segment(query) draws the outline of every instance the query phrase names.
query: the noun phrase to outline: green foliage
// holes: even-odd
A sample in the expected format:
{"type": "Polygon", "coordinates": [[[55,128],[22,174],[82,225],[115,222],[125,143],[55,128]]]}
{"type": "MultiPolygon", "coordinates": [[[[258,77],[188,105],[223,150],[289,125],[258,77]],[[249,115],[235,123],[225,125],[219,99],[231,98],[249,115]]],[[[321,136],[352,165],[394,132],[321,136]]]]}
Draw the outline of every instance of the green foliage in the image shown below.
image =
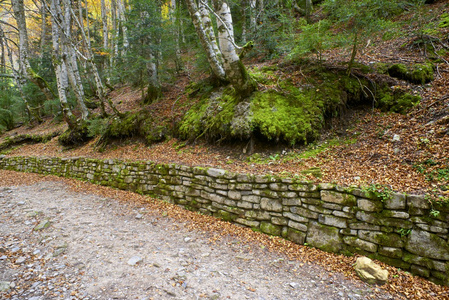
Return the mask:
{"type": "Polygon", "coordinates": [[[378,184],[372,184],[368,186],[363,188],[364,191],[372,193],[383,202],[390,199],[391,197],[392,191],[390,187],[386,185],[378,184]]]}
{"type": "Polygon", "coordinates": [[[333,20],[335,25],[341,26],[347,36],[347,40],[352,48],[352,52],[348,69],[351,70],[361,43],[363,43],[374,33],[389,27],[390,23],[388,19],[402,12],[406,4],[406,1],[374,0],[361,0],[357,1],[335,0],[325,0],[322,6],[328,13],[331,20],[333,20]]]}
{"type": "Polygon", "coordinates": [[[5,130],[10,130],[14,128],[14,121],[13,114],[11,111],[6,109],[0,108],[0,131],[5,130]]]}
{"type": "Polygon", "coordinates": [[[296,41],[296,47],[294,48],[289,56],[292,58],[297,57],[301,57],[308,54],[312,53],[316,54],[317,57],[321,62],[322,58],[322,53],[323,51],[338,45],[341,40],[339,42],[338,36],[332,35],[330,30],[332,23],[328,20],[324,19],[317,22],[313,24],[305,24],[301,26],[301,33],[296,41]]]}
{"type": "Polygon", "coordinates": [[[444,28],[449,27],[449,14],[447,13],[443,13],[440,17],[440,21],[438,25],[439,28],[444,28]]]}
{"type": "Polygon", "coordinates": [[[411,229],[400,228],[398,231],[398,232],[401,236],[402,237],[408,236],[411,232],[411,229]]]}

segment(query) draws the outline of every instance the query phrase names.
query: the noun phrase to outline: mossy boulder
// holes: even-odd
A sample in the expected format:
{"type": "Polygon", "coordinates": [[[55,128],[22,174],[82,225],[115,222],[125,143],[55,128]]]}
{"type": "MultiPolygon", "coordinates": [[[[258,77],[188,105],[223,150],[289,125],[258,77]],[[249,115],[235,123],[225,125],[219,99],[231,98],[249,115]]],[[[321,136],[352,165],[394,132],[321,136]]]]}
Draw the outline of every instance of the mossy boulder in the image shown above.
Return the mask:
{"type": "Polygon", "coordinates": [[[417,84],[424,84],[429,82],[434,79],[434,66],[430,63],[425,64],[418,64],[411,66],[407,66],[403,64],[394,64],[388,68],[388,73],[390,76],[405,80],[417,84]]]}

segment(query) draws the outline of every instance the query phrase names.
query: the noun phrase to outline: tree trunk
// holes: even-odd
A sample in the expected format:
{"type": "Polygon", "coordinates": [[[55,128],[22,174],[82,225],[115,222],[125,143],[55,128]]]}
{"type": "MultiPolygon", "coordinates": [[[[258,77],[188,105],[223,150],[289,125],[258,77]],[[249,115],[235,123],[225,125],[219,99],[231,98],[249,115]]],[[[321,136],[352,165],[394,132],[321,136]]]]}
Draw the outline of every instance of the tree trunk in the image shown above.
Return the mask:
{"type": "Polygon", "coordinates": [[[60,8],[60,4],[59,0],[52,0],[50,9],[52,13],[52,41],[53,47],[52,60],[56,75],[57,85],[60,102],[63,115],[64,119],[68,125],[69,129],[73,130],[77,128],[77,124],[76,119],[72,112],[70,108],[67,100],[68,84],[68,79],[67,68],[63,58],[63,46],[61,42],[61,30],[57,23],[64,24],[61,19],[55,19],[61,17],[62,13],[60,8]]]}
{"type": "Polygon", "coordinates": [[[213,73],[218,79],[222,81],[226,81],[226,74],[223,68],[223,60],[222,55],[218,47],[213,30],[212,22],[211,22],[208,11],[204,4],[200,1],[199,7],[197,6],[194,0],[186,0],[187,6],[193,22],[195,28],[200,40],[202,46],[206,53],[206,56],[211,68],[213,73]]]}
{"type": "Polygon", "coordinates": [[[106,5],[105,0],[101,0],[101,16],[102,22],[103,40],[103,51],[107,51],[108,49],[108,33],[109,33],[107,21],[107,16],[106,5]]]}
{"type": "Polygon", "coordinates": [[[239,95],[244,98],[250,95],[255,89],[255,82],[251,79],[239,57],[236,50],[236,46],[234,40],[234,32],[231,11],[227,1],[223,0],[214,0],[217,14],[218,39],[224,62],[223,64],[227,77],[239,95]]]}
{"type": "Polygon", "coordinates": [[[65,9],[64,16],[64,28],[65,34],[61,37],[63,42],[63,48],[65,49],[63,57],[65,63],[67,67],[68,77],[73,91],[75,95],[76,100],[81,112],[81,116],[83,120],[88,120],[89,112],[85,104],[85,97],[84,90],[80,74],[78,68],[76,54],[74,49],[70,42],[71,36],[72,19],[71,16],[71,0],[63,0],[65,9]]]}
{"type": "MultiPolygon", "coordinates": [[[[91,69],[91,72],[94,78],[96,85],[96,93],[100,100],[100,103],[103,115],[106,115],[105,106],[104,104],[106,100],[115,114],[120,116],[122,115],[116,108],[111,99],[106,96],[106,90],[104,86],[97,67],[94,61],[94,57],[90,45],[90,43],[87,38],[83,27],[79,20],[75,18],[77,24],[80,29],[82,38],[86,49],[86,59],[88,64],[91,69]]],[[[71,12],[74,15],[73,9],[71,12]]]]}
{"type": "Polygon", "coordinates": [[[128,49],[129,47],[128,35],[127,30],[126,23],[125,8],[123,3],[122,0],[116,0],[117,2],[117,10],[118,18],[120,23],[120,27],[122,30],[123,40],[122,57],[125,57],[128,49]]]}
{"type": "Polygon", "coordinates": [[[19,32],[19,77],[22,78],[24,77],[34,83],[42,91],[45,96],[47,100],[51,100],[55,98],[55,96],[52,92],[47,82],[34,71],[31,67],[28,56],[29,55],[28,42],[28,36],[26,23],[24,9],[24,5],[23,0],[13,0],[12,3],[13,10],[19,32]]]}
{"type": "Polygon", "coordinates": [[[257,9],[257,0],[249,0],[250,8],[250,30],[253,35],[256,31],[256,27],[257,9]]]}
{"type": "Polygon", "coordinates": [[[183,69],[183,63],[182,63],[180,46],[179,42],[180,28],[177,15],[178,15],[178,9],[176,5],[176,0],[171,0],[171,11],[170,13],[174,29],[173,36],[174,36],[175,48],[175,63],[176,71],[179,72],[183,69]]]}

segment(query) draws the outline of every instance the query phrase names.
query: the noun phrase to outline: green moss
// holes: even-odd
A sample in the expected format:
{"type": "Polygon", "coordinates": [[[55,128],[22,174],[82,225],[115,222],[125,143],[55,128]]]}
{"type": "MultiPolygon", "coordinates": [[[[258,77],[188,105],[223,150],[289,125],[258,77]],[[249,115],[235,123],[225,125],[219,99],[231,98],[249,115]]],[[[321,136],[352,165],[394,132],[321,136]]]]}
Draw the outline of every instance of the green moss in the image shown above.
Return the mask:
{"type": "Polygon", "coordinates": [[[270,235],[279,236],[281,235],[282,227],[280,226],[274,225],[268,222],[261,222],[260,227],[261,231],[265,233],[270,235]]]}
{"type": "Polygon", "coordinates": [[[409,67],[403,64],[395,64],[388,68],[388,72],[390,76],[405,80],[417,84],[424,84],[429,82],[434,79],[434,66],[430,63],[425,64],[417,64],[409,67]]]}

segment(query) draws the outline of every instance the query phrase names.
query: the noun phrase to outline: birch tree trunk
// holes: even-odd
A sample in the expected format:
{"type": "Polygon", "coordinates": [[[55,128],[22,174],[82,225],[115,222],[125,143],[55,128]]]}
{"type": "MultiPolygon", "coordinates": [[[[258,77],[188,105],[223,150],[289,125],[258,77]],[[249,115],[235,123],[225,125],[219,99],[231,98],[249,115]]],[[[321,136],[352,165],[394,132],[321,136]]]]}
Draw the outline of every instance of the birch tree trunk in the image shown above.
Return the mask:
{"type": "Polygon", "coordinates": [[[36,85],[42,91],[45,96],[47,100],[51,100],[55,98],[55,95],[51,91],[49,87],[47,82],[34,71],[31,67],[28,56],[29,56],[29,48],[28,35],[25,17],[24,6],[23,0],[13,0],[12,3],[13,10],[19,32],[19,77],[28,79],[36,85]]]}
{"type": "Polygon", "coordinates": [[[52,59],[53,65],[55,69],[58,92],[62,111],[64,119],[68,125],[71,130],[76,129],[77,125],[76,119],[72,112],[70,108],[67,100],[68,86],[68,80],[67,67],[63,58],[63,46],[61,42],[61,30],[58,24],[64,24],[60,18],[62,14],[59,0],[52,0],[50,9],[52,13],[52,40],[53,48],[52,59]]]}
{"type": "Polygon", "coordinates": [[[247,72],[237,53],[234,38],[234,32],[231,12],[230,7],[226,0],[214,0],[217,15],[218,39],[223,59],[223,64],[227,77],[239,95],[244,98],[250,95],[255,89],[255,84],[247,72]]]}
{"type": "Polygon", "coordinates": [[[206,56],[211,68],[213,73],[219,80],[223,81],[227,80],[225,72],[223,66],[223,60],[222,55],[218,47],[213,29],[212,23],[210,19],[209,14],[205,5],[201,0],[198,7],[194,0],[186,0],[187,6],[193,22],[195,28],[200,40],[202,46],[206,53],[206,56]]]}

